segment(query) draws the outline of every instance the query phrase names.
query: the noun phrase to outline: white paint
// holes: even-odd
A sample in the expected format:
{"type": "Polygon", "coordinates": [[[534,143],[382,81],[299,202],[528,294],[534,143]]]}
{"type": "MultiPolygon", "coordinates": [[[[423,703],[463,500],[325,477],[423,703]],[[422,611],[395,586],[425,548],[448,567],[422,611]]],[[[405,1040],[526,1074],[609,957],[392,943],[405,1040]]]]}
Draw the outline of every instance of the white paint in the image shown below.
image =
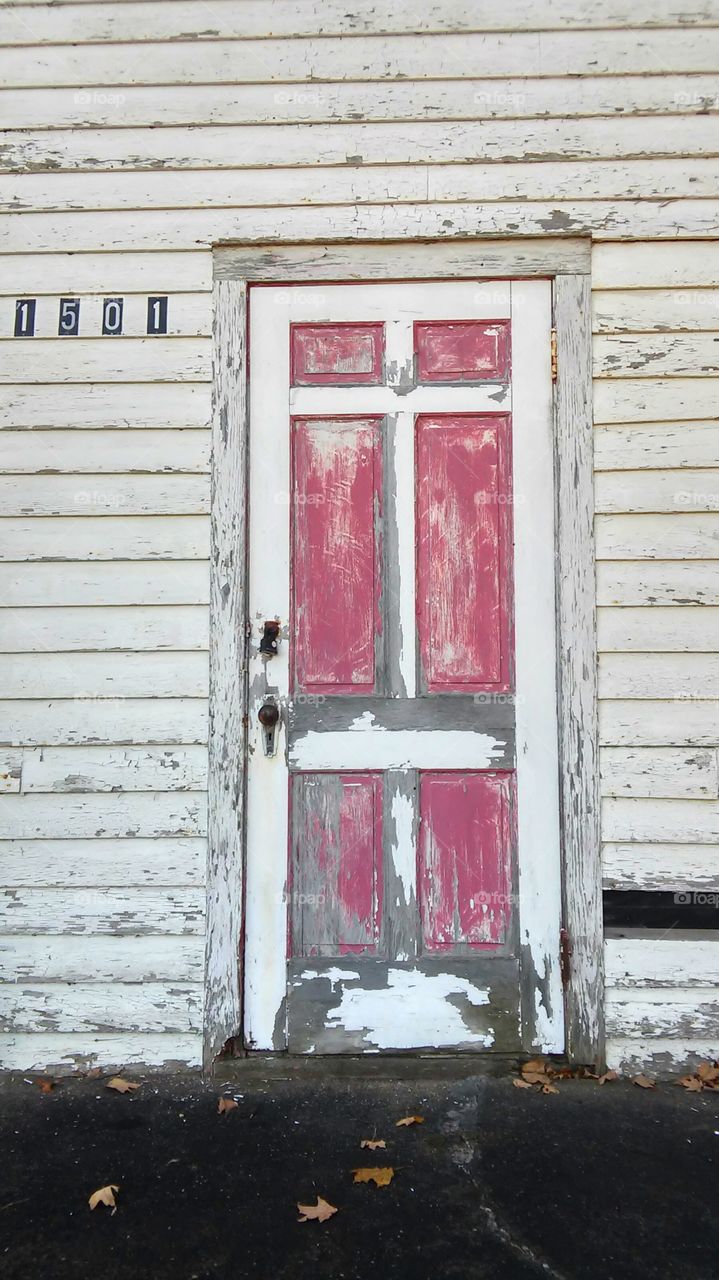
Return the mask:
{"type": "Polygon", "coordinates": [[[337,985],[344,981],[360,980],[360,974],[349,971],[345,971],[338,967],[329,967],[320,973],[316,970],[307,969],[299,976],[301,980],[312,979],[321,976],[329,980],[332,988],[333,994],[337,985]]]}
{"type": "Polygon", "coordinates": [[[294,741],[290,749],[290,765],[298,769],[330,769],[335,768],[358,769],[376,768],[385,769],[418,768],[426,769],[457,768],[490,768],[503,758],[503,743],[487,734],[463,730],[390,730],[375,723],[372,713],[364,712],[345,730],[309,731],[301,738],[294,741]]]}
{"type": "MultiPolygon", "coordinates": [[[[394,461],[396,533],[397,558],[396,575],[398,582],[399,599],[394,611],[399,620],[400,640],[399,667],[407,697],[416,697],[416,580],[414,514],[415,492],[415,461],[414,416],[406,412],[394,413],[394,461]]],[[[398,364],[402,358],[398,352],[398,364]]]]}
{"type": "MultiPolygon", "coordinates": [[[[327,414],[389,414],[403,410],[414,413],[488,413],[511,410],[511,390],[507,384],[485,382],[481,387],[463,386],[451,387],[424,385],[408,390],[387,386],[364,387],[338,386],[294,387],[290,392],[290,409],[296,415],[327,414]]],[[[358,318],[365,318],[358,307],[358,318]]]]}
{"type": "Polygon", "coordinates": [[[391,816],[394,828],[395,838],[391,844],[390,851],[394,871],[401,884],[405,903],[407,907],[416,896],[416,847],[413,828],[413,807],[408,797],[400,792],[395,791],[391,799],[391,816]]]}

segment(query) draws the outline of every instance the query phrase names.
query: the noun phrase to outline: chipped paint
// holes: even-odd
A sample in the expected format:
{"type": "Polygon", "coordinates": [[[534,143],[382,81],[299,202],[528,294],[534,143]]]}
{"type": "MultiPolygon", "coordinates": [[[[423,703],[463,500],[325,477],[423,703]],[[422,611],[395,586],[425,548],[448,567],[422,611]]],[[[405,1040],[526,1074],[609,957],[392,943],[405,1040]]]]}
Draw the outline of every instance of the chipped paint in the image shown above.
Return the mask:
{"type": "Polygon", "coordinates": [[[504,758],[505,740],[486,734],[462,730],[390,730],[376,723],[374,715],[366,711],[351,722],[347,730],[318,732],[310,730],[302,737],[291,741],[289,753],[290,765],[298,769],[330,769],[339,757],[346,768],[402,769],[411,767],[440,769],[453,766],[459,761],[468,768],[480,769],[492,767],[504,758]]]}

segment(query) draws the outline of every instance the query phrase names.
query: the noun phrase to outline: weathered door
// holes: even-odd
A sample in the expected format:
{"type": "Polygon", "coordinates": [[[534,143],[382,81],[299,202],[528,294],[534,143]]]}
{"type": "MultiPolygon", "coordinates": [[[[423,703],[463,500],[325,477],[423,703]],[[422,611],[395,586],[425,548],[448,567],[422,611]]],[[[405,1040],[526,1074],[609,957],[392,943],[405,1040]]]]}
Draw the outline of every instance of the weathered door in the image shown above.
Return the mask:
{"type": "Polygon", "coordinates": [[[560,888],[555,670],[554,500],[550,356],[551,288],[548,282],[465,282],[252,288],[250,305],[250,670],[245,988],[246,1042],[251,1048],[323,1053],[440,1049],[516,1051],[519,1047],[564,1048],[559,963],[560,888]]]}

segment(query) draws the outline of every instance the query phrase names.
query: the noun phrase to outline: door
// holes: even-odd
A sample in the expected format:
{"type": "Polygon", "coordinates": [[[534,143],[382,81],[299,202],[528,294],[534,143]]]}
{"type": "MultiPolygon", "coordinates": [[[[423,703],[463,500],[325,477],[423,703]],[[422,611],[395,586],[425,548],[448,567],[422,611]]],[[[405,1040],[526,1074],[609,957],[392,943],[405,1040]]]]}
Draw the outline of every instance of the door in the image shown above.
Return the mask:
{"type": "Polygon", "coordinates": [[[515,1052],[521,1048],[563,1049],[562,989],[559,974],[560,880],[555,669],[554,497],[550,352],[551,288],[549,282],[457,282],[256,287],[250,289],[249,714],[245,947],[245,1035],[248,1048],[322,1054],[430,1049],[515,1052]]]}

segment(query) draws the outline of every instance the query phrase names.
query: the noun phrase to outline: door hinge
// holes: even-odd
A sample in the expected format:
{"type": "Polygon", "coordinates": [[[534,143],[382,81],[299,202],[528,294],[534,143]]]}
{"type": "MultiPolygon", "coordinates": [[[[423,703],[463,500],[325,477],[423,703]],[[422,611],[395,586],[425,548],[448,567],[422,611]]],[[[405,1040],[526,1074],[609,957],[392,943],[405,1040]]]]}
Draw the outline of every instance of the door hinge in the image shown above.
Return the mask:
{"type": "Polygon", "coordinates": [[[559,941],[559,948],[560,970],[562,984],[565,989],[568,986],[571,979],[571,966],[572,948],[569,934],[566,928],[562,927],[560,930],[559,941]]]}
{"type": "Polygon", "coordinates": [[[556,382],[557,378],[558,359],[557,354],[557,333],[556,328],[552,328],[550,336],[551,377],[553,382],[556,382]]]}

